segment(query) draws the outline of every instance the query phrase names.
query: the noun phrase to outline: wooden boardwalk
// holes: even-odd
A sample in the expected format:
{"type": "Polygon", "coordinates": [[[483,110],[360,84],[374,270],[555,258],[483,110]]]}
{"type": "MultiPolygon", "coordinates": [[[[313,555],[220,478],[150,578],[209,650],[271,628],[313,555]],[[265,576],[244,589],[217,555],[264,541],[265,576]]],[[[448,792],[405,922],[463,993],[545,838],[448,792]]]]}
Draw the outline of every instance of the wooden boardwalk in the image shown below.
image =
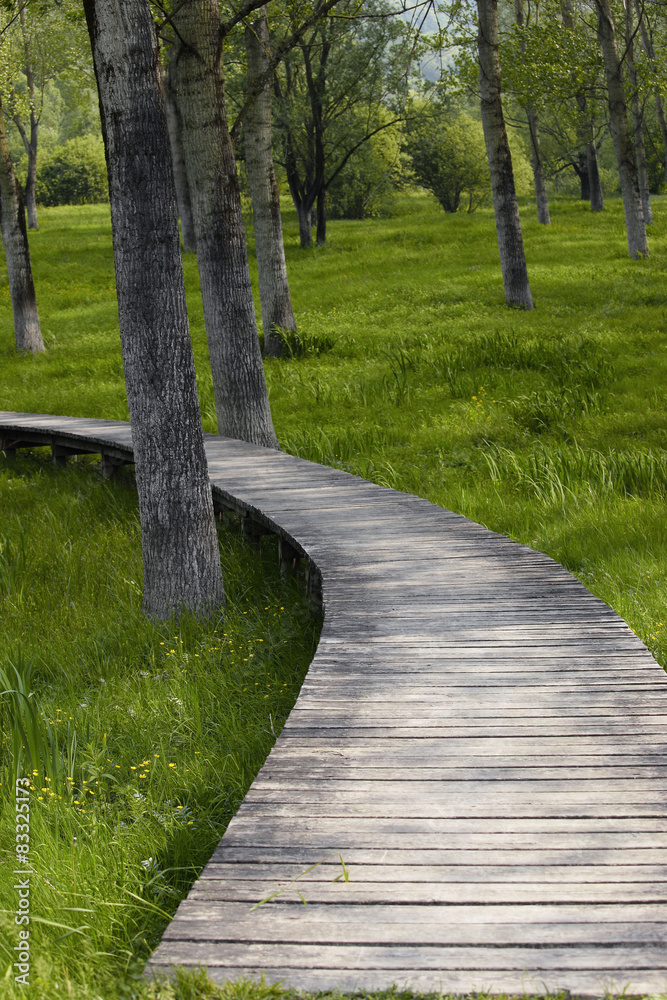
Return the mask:
{"type": "MultiPolygon", "coordinates": [[[[206,442],[216,504],[245,513],[250,532],[277,531],[285,560],[307,554],[313,589],[321,584],[325,615],[321,641],[296,704],[273,749],[217,849],[171,923],[149,966],[166,972],[172,964],[205,965],[214,980],[261,975],[302,989],[374,989],[396,984],[424,991],[542,992],[561,988],[586,998],[624,989],[630,994],[667,992],[667,687],[664,672],[624,622],[552,560],[428,502],[287,455],[212,436],[206,442]]],[[[0,447],[53,442],[57,459],[74,450],[104,451],[107,465],[130,458],[130,428],[113,422],[0,413],[0,447]]]]}

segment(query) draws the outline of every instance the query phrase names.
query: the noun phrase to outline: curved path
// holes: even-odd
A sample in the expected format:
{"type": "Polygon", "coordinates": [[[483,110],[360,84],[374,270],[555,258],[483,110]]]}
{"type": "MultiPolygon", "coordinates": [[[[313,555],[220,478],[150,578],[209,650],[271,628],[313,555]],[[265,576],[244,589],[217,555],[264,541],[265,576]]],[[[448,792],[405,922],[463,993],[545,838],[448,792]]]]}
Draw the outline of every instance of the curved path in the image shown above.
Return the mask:
{"type": "MultiPolygon", "coordinates": [[[[295,706],[273,749],[208,865],[175,916],[149,966],[159,972],[175,964],[206,965],[215,980],[258,975],[303,989],[377,989],[394,983],[424,991],[540,992],[561,987],[581,996],[600,996],[605,990],[663,994],[667,989],[667,688],[664,672],[622,620],[552,560],[428,502],[274,451],[208,435],[207,454],[216,504],[246,513],[250,534],[274,529],[281,537],[285,563],[307,555],[313,589],[321,578],[325,617],[320,645],[295,706]]],[[[94,420],[0,413],[0,448],[52,443],[56,461],[75,451],[102,451],[105,470],[132,456],[128,425],[94,420]]]]}

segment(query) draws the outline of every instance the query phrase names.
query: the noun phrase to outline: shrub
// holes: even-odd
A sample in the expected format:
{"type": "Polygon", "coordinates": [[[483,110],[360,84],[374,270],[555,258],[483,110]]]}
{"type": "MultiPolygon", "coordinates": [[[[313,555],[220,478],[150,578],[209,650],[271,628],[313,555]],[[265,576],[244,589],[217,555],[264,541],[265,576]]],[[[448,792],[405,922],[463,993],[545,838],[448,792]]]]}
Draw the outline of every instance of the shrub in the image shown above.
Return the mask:
{"type": "Polygon", "coordinates": [[[458,212],[462,202],[469,213],[489,199],[491,190],[482,126],[464,112],[453,113],[434,107],[429,113],[420,118],[408,135],[406,147],[418,183],[432,192],[446,212],[458,212]]]}
{"type": "Polygon", "coordinates": [[[327,215],[334,219],[359,219],[391,215],[393,192],[401,164],[400,136],[396,126],[388,126],[363,144],[351,158],[327,190],[327,215]]]}
{"type": "Polygon", "coordinates": [[[44,206],[66,205],[79,205],[108,201],[108,185],[103,144],[101,138],[90,135],[73,138],[57,148],[41,162],[38,171],[36,191],[37,201],[44,206]]]}

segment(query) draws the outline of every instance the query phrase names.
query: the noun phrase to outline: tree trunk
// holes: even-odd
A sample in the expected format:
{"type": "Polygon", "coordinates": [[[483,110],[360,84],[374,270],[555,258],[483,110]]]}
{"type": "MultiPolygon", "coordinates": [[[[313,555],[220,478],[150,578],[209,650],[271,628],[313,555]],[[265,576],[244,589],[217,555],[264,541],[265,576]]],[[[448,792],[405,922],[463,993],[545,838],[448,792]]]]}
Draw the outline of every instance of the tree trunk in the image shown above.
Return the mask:
{"type": "MultiPolygon", "coordinates": [[[[272,84],[270,77],[248,109],[245,125],[245,161],[252,201],[260,297],[265,353],[280,357],[283,342],[275,332],[275,328],[297,329],[289,289],[284,251],[279,191],[275,176],[271,138],[271,123],[272,84]]],[[[247,59],[247,90],[249,95],[257,90],[270,62],[270,44],[267,7],[262,7],[260,18],[246,28],[245,35],[247,59]]]]}
{"type": "Polygon", "coordinates": [[[498,50],[498,25],[497,0],[477,0],[478,22],[479,73],[482,120],[491,179],[494,209],[506,301],[508,305],[528,309],[533,307],[527,272],[510,152],[502,109],[500,83],[500,68],[498,50]]]}
{"type": "Polygon", "coordinates": [[[590,202],[592,211],[604,211],[604,200],[600,176],[595,142],[591,141],[587,146],[586,152],[587,162],[587,170],[589,181],[590,202]]]}
{"type": "Polygon", "coordinates": [[[596,0],[598,19],[598,34],[603,56],[607,86],[611,129],[621,185],[629,252],[632,259],[648,256],[648,246],[633,148],[628,128],[627,113],[622,74],[622,66],[617,47],[615,29],[609,0],[596,0]]]}
{"type": "MultiPolygon", "coordinates": [[[[577,126],[577,135],[583,149],[579,154],[579,161],[580,171],[577,170],[581,185],[581,200],[590,200],[592,211],[604,211],[604,202],[599,173],[593,121],[587,109],[587,97],[581,90],[575,94],[579,113],[579,120],[577,126]]],[[[572,0],[564,0],[561,10],[563,23],[566,28],[574,30],[574,6],[572,0]]]]}
{"type": "Polygon", "coordinates": [[[267,447],[279,447],[272,422],[255,317],[235,159],[226,119],[218,0],[192,0],[177,6],[171,18],[178,42],[173,65],[173,79],[183,123],[183,143],[195,225],[197,255],[219,433],[267,447]]]}
{"type": "MultiPolygon", "coordinates": [[[[537,110],[529,103],[526,108],[531,144],[532,163],[538,219],[539,224],[550,225],[550,218],[543,164],[537,110]]],[[[523,0],[515,0],[515,14],[517,26],[520,30],[524,28],[523,0]]],[[[520,41],[521,56],[525,56],[525,41],[521,32],[520,41]]]]}
{"type": "Polygon", "coordinates": [[[587,154],[579,150],[577,154],[576,163],[572,161],[572,165],[578,177],[580,184],[580,200],[588,201],[590,198],[590,179],[587,154]]]}
{"type": "Polygon", "coordinates": [[[93,50],[108,168],[120,331],[139,497],[144,571],[144,612],[161,620],[181,611],[210,612],[223,602],[223,584],[188,325],[166,117],[161,89],[157,38],[148,0],[85,0],[84,5],[93,50]]]}
{"type": "Polygon", "coordinates": [[[634,46],[633,41],[634,35],[633,12],[632,3],[626,2],[626,51],[625,56],[627,63],[629,80],[631,89],[631,107],[633,123],[633,136],[639,188],[645,225],[653,223],[653,217],[650,198],[647,161],[643,125],[643,115],[639,97],[639,83],[634,58],[634,46]]]}
{"type": "Polygon", "coordinates": [[[25,202],[29,229],[39,230],[37,215],[36,198],[36,182],[37,160],[38,134],[39,124],[34,113],[31,113],[31,126],[30,141],[28,153],[28,165],[26,182],[25,187],[25,202]]]}
{"type": "Polygon", "coordinates": [[[20,186],[15,176],[6,135],[2,107],[0,102],[0,225],[5,252],[13,314],[16,349],[23,353],[44,351],[33,280],[23,200],[20,186]]]}
{"type": "Polygon", "coordinates": [[[20,5],[19,16],[24,46],[26,82],[30,103],[30,140],[21,126],[20,131],[28,157],[28,166],[25,190],[25,203],[27,212],[29,229],[38,230],[36,202],[36,176],[39,122],[35,110],[35,88],[34,73],[32,63],[30,39],[27,29],[25,14],[26,3],[20,5]]]}
{"type": "Polygon", "coordinates": [[[550,216],[542,156],[538,117],[536,111],[531,105],[526,108],[530,133],[533,173],[536,196],[538,223],[545,225],[550,225],[550,216]]]}
{"type": "Polygon", "coordinates": [[[296,205],[299,228],[300,244],[301,248],[307,248],[312,247],[313,243],[312,234],[312,218],[311,213],[312,209],[311,205],[307,207],[301,202],[296,205]]]}
{"type": "Polygon", "coordinates": [[[326,189],[321,189],[317,197],[316,220],[316,241],[317,245],[324,245],[326,242],[326,189]]]}
{"type": "Polygon", "coordinates": [[[169,135],[171,155],[178,211],[181,224],[183,247],[186,252],[196,252],[196,241],[191,200],[182,141],[182,124],[177,101],[173,92],[171,76],[171,59],[174,53],[172,48],[163,79],[166,111],[169,135]]]}
{"type": "MultiPolygon", "coordinates": [[[[635,0],[635,5],[639,21],[640,34],[642,39],[642,43],[652,68],[655,70],[655,54],[647,23],[646,10],[642,0],[635,0]]],[[[665,177],[667,182],[667,122],[665,118],[664,110],[660,88],[656,86],[654,92],[656,108],[656,114],[661,132],[663,143],[665,162],[665,177]]]]}

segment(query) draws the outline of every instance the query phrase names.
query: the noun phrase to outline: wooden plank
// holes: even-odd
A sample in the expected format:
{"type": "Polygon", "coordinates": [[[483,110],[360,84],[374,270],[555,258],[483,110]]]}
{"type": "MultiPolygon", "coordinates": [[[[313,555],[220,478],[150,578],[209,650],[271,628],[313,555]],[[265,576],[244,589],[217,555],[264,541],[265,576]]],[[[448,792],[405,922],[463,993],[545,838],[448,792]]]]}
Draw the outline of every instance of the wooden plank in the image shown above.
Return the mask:
{"type": "MultiPolygon", "coordinates": [[[[340,968],[294,969],[279,965],[258,969],[251,965],[221,968],[209,967],[209,976],[215,982],[222,984],[237,979],[278,982],[285,988],[312,992],[321,990],[323,983],[337,984],[332,989],[349,993],[369,992],[383,990],[404,990],[441,995],[499,994],[512,995],[555,995],[564,990],[576,989],[576,996],[582,1000],[594,1000],[602,996],[659,994],[664,991],[665,975],[663,971],[616,970],[613,976],[596,971],[582,970],[555,971],[532,973],[527,969],[520,972],[443,970],[429,972],[411,968],[400,970],[364,970],[340,968]]],[[[151,963],[151,970],[156,974],[169,974],[172,968],[159,962],[151,963]]]]}
{"type": "Polygon", "coordinates": [[[373,882],[309,883],[302,886],[301,882],[236,880],[222,881],[208,879],[195,881],[188,898],[192,900],[244,902],[252,907],[279,890],[295,904],[332,903],[375,906],[380,903],[435,905],[447,904],[491,904],[576,903],[580,904],[603,903],[667,903],[667,882],[652,883],[597,881],[593,883],[497,882],[458,882],[429,884],[400,882],[394,884],[373,882]]]}
{"type": "Polygon", "coordinates": [[[538,949],[530,949],[513,946],[502,948],[457,947],[395,944],[390,947],[371,945],[358,945],[353,948],[343,945],[281,944],[278,949],[264,943],[227,943],[224,949],[216,948],[214,942],[190,942],[172,941],[171,950],[176,964],[185,962],[219,967],[239,965],[243,961],[258,969],[276,964],[277,951],[281,961],[293,968],[334,967],[364,969],[400,969],[413,967],[437,970],[511,970],[520,972],[527,969],[538,971],[588,969],[600,972],[653,969],[667,971],[667,954],[664,948],[651,944],[639,945],[634,944],[620,945],[613,948],[588,946],[562,948],[546,946],[538,949]]]}

